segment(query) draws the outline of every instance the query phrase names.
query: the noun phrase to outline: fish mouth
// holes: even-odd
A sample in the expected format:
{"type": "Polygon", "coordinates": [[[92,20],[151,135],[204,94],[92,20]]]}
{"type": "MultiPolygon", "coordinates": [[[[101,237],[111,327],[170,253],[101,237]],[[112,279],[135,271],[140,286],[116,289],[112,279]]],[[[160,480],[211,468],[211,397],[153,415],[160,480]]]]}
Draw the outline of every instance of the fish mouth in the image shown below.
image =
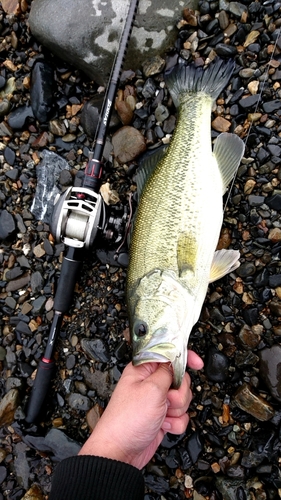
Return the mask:
{"type": "Polygon", "coordinates": [[[143,348],[140,349],[139,350],[137,344],[133,353],[133,364],[138,365],[147,362],[173,362],[178,354],[176,344],[173,342],[173,338],[171,342],[171,333],[165,328],[161,328],[154,333],[150,340],[143,348]]]}
{"type": "Polygon", "coordinates": [[[173,362],[175,359],[177,354],[175,345],[171,343],[159,343],[149,348],[148,346],[143,350],[141,350],[133,356],[133,364],[136,366],[144,363],[151,362],[173,362]]]}
{"type": "Polygon", "coordinates": [[[167,330],[160,329],[162,330],[155,333],[146,346],[138,350],[137,345],[133,353],[133,365],[136,366],[146,363],[151,362],[164,363],[171,362],[173,369],[173,380],[172,387],[176,389],[180,387],[185,371],[187,359],[187,344],[183,343],[180,349],[176,342],[170,341],[171,336],[167,330]]]}

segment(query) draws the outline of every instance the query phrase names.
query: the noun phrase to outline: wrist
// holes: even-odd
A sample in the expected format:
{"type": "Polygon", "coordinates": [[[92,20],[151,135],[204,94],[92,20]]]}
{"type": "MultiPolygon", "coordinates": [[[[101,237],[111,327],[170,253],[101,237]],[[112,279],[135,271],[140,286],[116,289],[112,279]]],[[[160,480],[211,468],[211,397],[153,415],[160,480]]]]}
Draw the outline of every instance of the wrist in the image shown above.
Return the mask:
{"type": "Polygon", "coordinates": [[[118,445],[114,440],[114,438],[110,439],[106,438],[103,439],[101,436],[97,436],[94,431],[83,446],[79,452],[79,455],[92,455],[110,459],[115,460],[129,464],[132,462],[132,457],[118,445]]]}

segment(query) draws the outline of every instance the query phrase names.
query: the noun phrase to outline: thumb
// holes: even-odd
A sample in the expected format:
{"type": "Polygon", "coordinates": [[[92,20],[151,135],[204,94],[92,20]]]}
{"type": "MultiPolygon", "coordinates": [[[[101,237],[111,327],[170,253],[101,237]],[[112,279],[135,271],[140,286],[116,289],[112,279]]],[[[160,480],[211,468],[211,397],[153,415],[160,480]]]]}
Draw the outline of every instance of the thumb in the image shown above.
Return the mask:
{"type": "Polygon", "coordinates": [[[160,363],[157,369],[149,377],[150,381],[160,388],[162,393],[165,394],[168,392],[171,386],[173,379],[173,369],[171,363],[160,363]]]}

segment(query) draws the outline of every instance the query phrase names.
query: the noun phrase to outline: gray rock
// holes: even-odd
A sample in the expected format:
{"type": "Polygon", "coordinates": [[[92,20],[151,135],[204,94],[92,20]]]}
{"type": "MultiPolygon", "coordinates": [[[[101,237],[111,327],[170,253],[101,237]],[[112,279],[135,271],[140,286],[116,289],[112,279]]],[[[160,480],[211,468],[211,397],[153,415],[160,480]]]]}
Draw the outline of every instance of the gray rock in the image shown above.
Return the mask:
{"type": "Polygon", "coordinates": [[[81,445],[69,437],[63,432],[58,429],[52,428],[46,435],[44,440],[44,444],[53,452],[55,460],[60,461],[71,456],[77,455],[80,450],[81,445]]]}
{"type": "Polygon", "coordinates": [[[89,398],[80,394],[75,393],[71,393],[68,399],[68,403],[71,408],[75,410],[88,411],[91,407],[92,406],[91,402],[89,398]]]}
{"type": "MultiPolygon", "coordinates": [[[[105,2],[86,0],[38,0],[32,3],[29,21],[31,32],[40,42],[56,55],[80,69],[100,84],[104,84],[108,79],[118,45],[129,4],[129,0],[120,0],[105,2]]],[[[124,67],[128,69],[137,69],[146,59],[163,53],[174,41],[176,37],[176,31],[175,26],[182,13],[182,7],[180,1],[172,3],[168,0],[159,0],[151,1],[141,0],[139,6],[124,67]]],[[[198,0],[187,0],[185,7],[194,7],[198,6],[198,0]]]]}
{"type": "Polygon", "coordinates": [[[281,346],[276,344],[270,348],[266,348],[260,351],[260,374],[263,379],[268,387],[271,394],[277,401],[281,402],[281,381],[280,377],[281,369],[281,346]]]}

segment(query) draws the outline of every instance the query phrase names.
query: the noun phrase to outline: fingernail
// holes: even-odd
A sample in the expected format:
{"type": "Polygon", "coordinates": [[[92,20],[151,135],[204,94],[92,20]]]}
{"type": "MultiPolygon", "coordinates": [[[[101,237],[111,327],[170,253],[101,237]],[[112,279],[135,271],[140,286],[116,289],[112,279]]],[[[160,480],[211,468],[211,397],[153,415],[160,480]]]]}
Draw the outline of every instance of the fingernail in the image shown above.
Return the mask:
{"type": "Polygon", "coordinates": [[[168,398],[166,401],[168,407],[172,406],[171,405],[171,403],[168,398]]]}
{"type": "Polygon", "coordinates": [[[171,423],[166,421],[164,421],[162,425],[162,429],[165,431],[169,431],[171,428],[171,423]]]}

